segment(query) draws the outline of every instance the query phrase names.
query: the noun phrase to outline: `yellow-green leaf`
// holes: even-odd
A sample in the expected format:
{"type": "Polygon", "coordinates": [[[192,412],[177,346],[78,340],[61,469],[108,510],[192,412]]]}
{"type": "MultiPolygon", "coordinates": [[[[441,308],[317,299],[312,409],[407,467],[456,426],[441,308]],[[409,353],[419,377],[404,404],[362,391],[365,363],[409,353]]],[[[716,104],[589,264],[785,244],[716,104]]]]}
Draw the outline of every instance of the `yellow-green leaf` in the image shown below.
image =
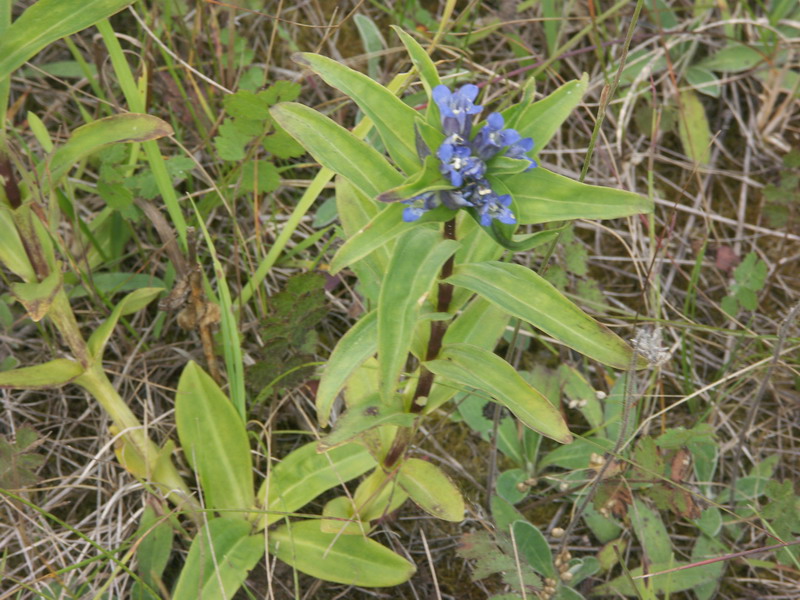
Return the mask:
{"type": "Polygon", "coordinates": [[[691,90],[686,90],[680,93],[680,104],[679,134],[683,148],[688,157],[696,163],[706,164],[710,161],[711,143],[711,135],[709,123],[702,103],[696,93],[691,90]]]}
{"type": "Polygon", "coordinates": [[[398,484],[419,507],[433,516],[448,521],[459,522],[463,520],[465,508],[464,500],[459,490],[446,474],[437,466],[429,462],[415,458],[408,458],[401,464],[397,477],[398,484]]]}

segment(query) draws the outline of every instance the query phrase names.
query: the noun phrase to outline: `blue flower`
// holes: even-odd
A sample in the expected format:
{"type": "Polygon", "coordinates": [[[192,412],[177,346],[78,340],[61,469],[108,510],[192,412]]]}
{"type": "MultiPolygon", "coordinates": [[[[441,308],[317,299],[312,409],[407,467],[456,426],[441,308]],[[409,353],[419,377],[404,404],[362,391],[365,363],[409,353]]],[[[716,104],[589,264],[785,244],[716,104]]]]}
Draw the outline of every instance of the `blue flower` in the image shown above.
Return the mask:
{"type": "Polygon", "coordinates": [[[511,196],[507,194],[499,195],[494,192],[486,180],[482,180],[475,185],[471,193],[470,198],[471,202],[476,209],[482,226],[490,226],[493,219],[506,224],[516,224],[516,218],[509,207],[512,201],[511,196]]]}
{"type": "Polygon", "coordinates": [[[440,110],[442,127],[446,135],[456,134],[468,140],[471,130],[471,115],[481,112],[483,106],[473,104],[478,92],[478,87],[472,84],[466,84],[454,92],[444,85],[438,85],[432,91],[432,96],[440,110]]]}
{"type": "Polygon", "coordinates": [[[437,207],[439,203],[435,192],[427,192],[402,202],[407,205],[403,212],[403,221],[408,222],[412,222],[418,220],[425,213],[437,207]]]}
{"type": "Polygon", "coordinates": [[[521,137],[519,133],[513,129],[503,129],[504,124],[504,120],[501,114],[496,112],[490,114],[487,119],[487,123],[478,133],[473,140],[472,145],[477,155],[483,160],[487,160],[494,156],[504,147],[511,147],[520,141],[521,137]]]}
{"type": "Polygon", "coordinates": [[[472,150],[469,146],[463,145],[458,145],[445,142],[439,148],[437,152],[437,157],[442,161],[440,168],[443,175],[447,176],[453,186],[457,187],[461,187],[466,179],[478,179],[482,177],[485,172],[486,167],[485,163],[478,158],[472,155],[472,150]]]}
{"type": "Polygon", "coordinates": [[[511,158],[528,160],[530,164],[526,169],[527,171],[537,166],[537,162],[526,154],[533,149],[534,145],[532,138],[523,138],[511,144],[505,151],[505,155],[511,158]]]}

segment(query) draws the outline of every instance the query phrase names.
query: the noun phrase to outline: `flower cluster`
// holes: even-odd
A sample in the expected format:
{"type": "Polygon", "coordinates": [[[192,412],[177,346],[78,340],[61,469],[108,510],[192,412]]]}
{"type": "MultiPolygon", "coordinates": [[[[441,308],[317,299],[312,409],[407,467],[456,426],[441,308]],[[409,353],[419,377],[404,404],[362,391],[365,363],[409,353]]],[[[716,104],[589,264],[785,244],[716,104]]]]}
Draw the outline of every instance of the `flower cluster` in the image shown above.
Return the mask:
{"type": "Polygon", "coordinates": [[[419,219],[424,213],[437,207],[440,203],[454,210],[463,207],[473,207],[479,216],[481,225],[488,226],[494,218],[502,223],[515,224],[516,219],[510,208],[511,196],[497,194],[486,179],[487,161],[502,152],[506,157],[529,160],[529,170],[537,163],[526,155],[533,149],[533,139],[523,138],[515,129],[504,129],[504,119],[500,113],[491,113],[488,117],[486,123],[475,136],[471,136],[473,115],[480,113],[484,107],[473,104],[479,90],[476,85],[467,84],[452,93],[446,85],[438,85],[431,94],[440,111],[442,128],[446,137],[436,152],[441,172],[455,189],[424,193],[403,202],[408,205],[403,214],[404,221],[409,222],[419,219]]]}

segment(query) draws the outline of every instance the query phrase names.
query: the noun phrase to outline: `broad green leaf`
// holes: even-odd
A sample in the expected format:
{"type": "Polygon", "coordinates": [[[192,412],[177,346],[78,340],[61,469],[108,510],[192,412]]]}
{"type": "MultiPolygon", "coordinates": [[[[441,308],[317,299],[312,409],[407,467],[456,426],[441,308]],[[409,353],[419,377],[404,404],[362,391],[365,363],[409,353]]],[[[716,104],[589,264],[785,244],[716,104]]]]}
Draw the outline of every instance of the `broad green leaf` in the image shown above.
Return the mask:
{"type": "Polygon", "coordinates": [[[580,103],[588,87],[588,75],[584,73],[580,80],[575,80],[568,82],[543,99],[524,107],[511,107],[503,112],[504,116],[510,116],[510,126],[515,128],[523,138],[530,137],[534,140],[534,152],[541,150],[550,140],[576,106],[580,103]]]}
{"type": "MultiPolygon", "coordinates": [[[[457,396],[455,401],[460,415],[470,428],[481,436],[485,441],[491,441],[491,437],[494,431],[493,414],[495,406],[481,393],[462,392],[457,396]],[[487,406],[493,410],[487,411],[487,406]]],[[[522,446],[519,439],[517,421],[507,416],[501,419],[497,429],[496,439],[498,449],[516,465],[524,465],[525,461],[522,446]]],[[[449,390],[455,387],[449,384],[449,390]]],[[[431,397],[436,397],[434,392],[431,397]]]]}
{"type": "MultiPolygon", "coordinates": [[[[464,287],[487,299],[510,314],[530,323],[570,347],[602,363],[621,369],[630,368],[633,355],[631,347],[613,332],[593,319],[565,297],[549,282],[525,266],[498,262],[483,262],[456,266],[454,273],[447,281],[455,285],[464,287]]],[[[647,363],[642,357],[636,366],[645,367],[647,363]]]]}
{"type": "Polygon", "coordinates": [[[350,441],[363,432],[385,425],[391,425],[409,427],[413,425],[416,415],[406,412],[399,403],[388,405],[380,401],[379,395],[376,393],[369,399],[351,408],[340,417],[336,422],[331,433],[320,440],[318,448],[321,452],[350,441]]]}
{"type": "Polygon", "coordinates": [[[123,113],[91,122],[74,130],[67,142],[55,150],[48,160],[43,175],[48,175],[48,184],[53,187],[78,162],[83,158],[110,145],[120,143],[145,142],[174,134],[171,125],[153,115],[130,113],[123,113]]]}
{"type": "Polygon", "coordinates": [[[496,401],[508,408],[527,426],[545,436],[566,444],[572,442],[572,437],[560,413],[545,397],[522,378],[512,366],[491,351],[466,344],[452,344],[444,347],[439,359],[424,363],[429,370],[456,383],[486,392],[496,401]]]}
{"type": "Polygon", "coordinates": [[[630,579],[643,576],[643,567],[637,567],[605,584],[595,587],[592,591],[594,596],[615,596],[620,595],[641,597],[654,597],[658,595],[670,594],[694,588],[708,581],[709,573],[703,568],[690,568],[672,572],[664,572],[679,567],[684,567],[691,564],[685,561],[671,561],[666,563],[660,563],[648,564],[647,573],[666,573],[652,576],[646,579],[630,579]]]}
{"type": "Polygon", "coordinates": [[[2,187],[0,187],[0,263],[4,264],[8,269],[26,282],[31,282],[37,279],[36,275],[23,245],[15,223],[14,214],[11,208],[4,202],[2,187]]]}
{"type": "Polygon", "coordinates": [[[189,362],[183,371],[178,384],[175,406],[177,430],[184,454],[192,468],[198,473],[204,496],[206,506],[216,510],[234,510],[247,511],[252,509],[254,501],[252,467],[247,433],[243,422],[232,403],[210,376],[194,362],[189,362]]]}
{"type": "MultiPolygon", "coordinates": [[[[715,597],[719,581],[725,569],[725,562],[721,561],[700,566],[696,568],[703,571],[707,574],[704,583],[694,586],[693,591],[698,600],[711,600],[715,597]]],[[[698,562],[717,557],[725,553],[730,551],[725,545],[713,537],[703,535],[698,537],[693,549],[690,557],[692,562],[698,562]]]]}
{"type": "Polygon", "coordinates": [[[532,224],[581,218],[588,219],[609,219],[649,212],[653,210],[653,202],[647,198],[631,192],[604,187],[585,184],[556,174],[540,166],[528,171],[503,180],[503,182],[514,199],[517,219],[520,224],[532,224]]]}
{"type": "Polygon", "coordinates": [[[322,510],[322,518],[320,521],[320,528],[322,532],[343,535],[355,535],[364,536],[369,532],[370,528],[369,523],[365,522],[359,520],[355,513],[352,499],[346,496],[341,496],[328,501],[322,510]]]}
{"type": "Polygon", "coordinates": [[[87,0],[78,7],[73,3],[60,0],[39,0],[26,9],[24,13],[13,23],[0,40],[0,81],[4,80],[15,70],[48,45],[62,38],[82,30],[105,18],[109,17],[132,3],[131,0],[87,0]]]}
{"type": "Polygon", "coordinates": [[[437,277],[444,262],[455,252],[459,245],[457,241],[444,239],[438,231],[422,228],[416,228],[403,235],[398,241],[379,295],[377,324],[378,332],[378,350],[381,398],[386,402],[392,398],[409,351],[421,305],[437,277]]]}
{"type": "Polygon", "coordinates": [[[402,183],[403,176],[391,166],[382,155],[350,132],[311,108],[295,103],[280,103],[270,109],[271,114],[281,126],[299,142],[322,165],[345,177],[370,198],[375,198],[381,193],[402,183]]]}
{"type": "Polygon", "coordinates": [[[295,450],[273,467],[269,475],[260,488],[258,494],[259,504],[268,511],[260,521],[260,528],[281,520],[288,514],[299,509],[325,491],[361,475],[376,465],[375,460],[365,448],[358,444],[347,444],[321,454],[317,452],[317,442],[312,442],[295,450]]]}
{"type": "Polygon", "coordinates": [[[691,160],[700,164],[706,164],[710,161],[711,145],[711,135],[710,128],[703,104],[695,93],[691,90],[684,90],[680,95],[681,108],[679,122],[679,134],[684,151],[691,160]]]}
{"type": "Polygon", "coordinates": [[[705,58],[697,64],[698,67],[714,71],[737,73],[749,70],[767,59],[764,51],[752,46],[748,46],[738,43],[730,43],[730,44],[711,55],[705,58]]]}
{"type": "Polygon", "coordinates": [[[173,540],[173,527],[168,518],[159,515],[149,503],[144,510],[137,531],[134,535],[137,545],[136,554],[138,566],[137,570],[144,580],[152,587],[156,587],[168,562],[172,550],[173,540]]]}
{"type": "Polygon", "coordinates": [[[0,388],[29,389],[60,387],[72,381],[84,373],[84,368],[78,362],[67,359],[56,359],[39,365],[14,369],[0,372],[0,388]]]}
{"type": "Polygon", "coordinates": [[[353,327],[351,327],[339,341],[328,359],[318,387],[316,398],[317,418],[321,427],[328,425],[331,408],[337,396],[353,372],[365,361],[377,352],[377,312],[373,311],[362,317],[353,327]]]}
{"type": "Polygon", "coordinates": [[[533,569],[546,577],[557,579],[558,575],[553,564],[552,552],[546,539],[539,529],[527,521],[520,520],[514,522],[511,527],[516,545],[519,551],[520,557],[524,557],[533,569]]]}
{"type": "Polygon", "coordinates": [[[246,520],[239,518],[217,518],[212,520],[198,532],[193,541],[172,596],[172,600],[227,600],[233,597],[247,577],[250,570],[258,563],[265,551],[263,535],[250,535],[251,526],[246,520]]]}
{"type": "Polygon", "coordinates": [[[318,520],[304,520],[281,526],[269,534],[269,545],[271,553],[300,571],[322,580],[363,587],[391,587],[407,581],[416,570],[413,564],[379,543],[363,536],[339,536],[335,534],[322,532],[318,520]]]}
{"type": "MultiPolygon", "coordinates": [[[[27,283],[17,283],[11,284],[11,290],[13,295],[25,308],[28,315],[34,322],[38,322],[46,316],[57,296],[62,290],[63,283],[60,268],[53,270],[42,282],[34,281],[27,283]]],[[[61,295],[62,301],[65,296],[61,295]]]]}
{"type": "Polygon", "coordinates": [[[697,66],[692,65],[686,71],[685,76],[686,80],[695,90],[699,92],[715,98],[719,97],[721,93],[721,83],[718,77],[710,70],[697,66]]]}
{"type": "Polygon", "coordinates": [[[437,466],[427,461],[415,458],[408,458],[401,464],[397,476],[397,483],[419,507],[433,516],[447,521],[460,522],[464,519],[465,504],[462,496],[458,489],[446,474],[437,466]]]}
{"type": "Polygon", "coordinates": [[[421,119],[414,109],[404,103],[385,87],[363,74],[353,70],[337,61],[320,55],[309,53],[295,54],[295,60],[309,67],[329,84],[349,96],[372,121],[391,157],[406,174],[411,175],[421,168],[421,163],[416,151],[414,128],[414,122],[421,119]]]}
{"type": "Polygon", "coordinates": [[[355,263],[405,232],[418,228],[420,224],[446,221],[453,217],[454,211],[442,206],[428,212],[415,222],[409,223],[402,220],[402,216],[405,206],[401,204],[392,204],[380,212],[357,232],[339,249],[331,262],[329,270],[332,275],[351,264],[355,263]]]}
{"type": "Polygon", "coordinates": [[[390,203],[403,201],[425,193],[449,189],[453,189],[452,184],[445,180],[440,170],[441,161],[435,155],[429,155],[425,160],[423,166],[400,185],[385,192],[378,196],[377,201],[390,203]]]}
{"type": "Polygon", "coordinates": [[[495,485],[495,491],[504,499],[513,504],[517,504],[529,496],[529,491],[524,482],[529,479],[529,475],[526,470],[518,468],[505,470],[497,477],[495,485]]]}
{"type": "Polygon", "coordinates": [[[649,562],[666,564],[673,559],[673,553],[669,535],[659,513],[651,508],[637,497],[632,508],[629,512],[632,527],[644,550],[644,555],[649,562]]]}
{"type": "Polygon", "coordinates": [[[396,479],[388,476],[381,468],[377,468],[359,484],[353,496],[353,500],[358,511],[360,518],[367,522],[384,517],[398,508],[404,503],[408,496],[396,483],[396,479]]]}
{"type": "Polygon", "coordinates": [[[441,84],[441,82],[435,65],[426,51],[415,39],[398,26],[392,25],[391,27],[400,38],[410,56],[411,60],[418,72],[421,81],[428,97],[430,98],[432,94],[432,89],[441,84]]]}
{"type": "Polygon", "coordinates": [[[537,467],[541,470],[549,466],[558,466],[568,470],[576,470],[589,468],[591,455],[594,453],[601,454],[606,450],[610,450],[614,444],[614,441],[595,437],[587,438],[577,436],[572,443],[566,446],[559,447],[544,454],[537,467]]]}
{"type": "Polygon", "coordinates": [[[114,328],[121,317],[136,312],[147,305],[164,290],[163,288],[151,287],[146,288],[141,288],[132,292],[123,298],[116,306],[109,317],[95,330],[89,339],[88,344],[90,355],[96,360],[102,360],[102,355],[107,342],[113,332],[114,328]]]}

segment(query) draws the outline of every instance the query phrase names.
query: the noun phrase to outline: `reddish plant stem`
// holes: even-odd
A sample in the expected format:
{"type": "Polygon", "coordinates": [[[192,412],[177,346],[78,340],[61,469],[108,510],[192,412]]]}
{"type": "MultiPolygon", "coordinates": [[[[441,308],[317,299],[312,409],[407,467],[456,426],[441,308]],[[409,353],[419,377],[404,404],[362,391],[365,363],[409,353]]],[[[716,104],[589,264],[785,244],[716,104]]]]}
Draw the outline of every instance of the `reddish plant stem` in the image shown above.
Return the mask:
{"type": "MultiPolygon", "coordinates": [[[[444,313],[449,309],[453,294],[453,285],[442,282],[453,274],[454,256],[450,256],[442,267],[438,288],[437,307],[437,312],[444,313]]],[[[420,374],[409,411],[414,414],[420,413],[424,407],[425,403],[418,400],[427,398],[431,390],[435,375],[422,365],[420,369],[420,374]]],[[[447,321],[432,321],[428,345],[425,356],[426,361],[435,359],[441,350],[443,338],[447,328],[447,321]]],[[[410,429],[402,429],[398,434],[384,460],[384,467],[390,469],[406,452],[410,439],[410,429]]],[[[456,223],[454,218],[444,223],[443,238],[456,240],[456,223]]]]}

